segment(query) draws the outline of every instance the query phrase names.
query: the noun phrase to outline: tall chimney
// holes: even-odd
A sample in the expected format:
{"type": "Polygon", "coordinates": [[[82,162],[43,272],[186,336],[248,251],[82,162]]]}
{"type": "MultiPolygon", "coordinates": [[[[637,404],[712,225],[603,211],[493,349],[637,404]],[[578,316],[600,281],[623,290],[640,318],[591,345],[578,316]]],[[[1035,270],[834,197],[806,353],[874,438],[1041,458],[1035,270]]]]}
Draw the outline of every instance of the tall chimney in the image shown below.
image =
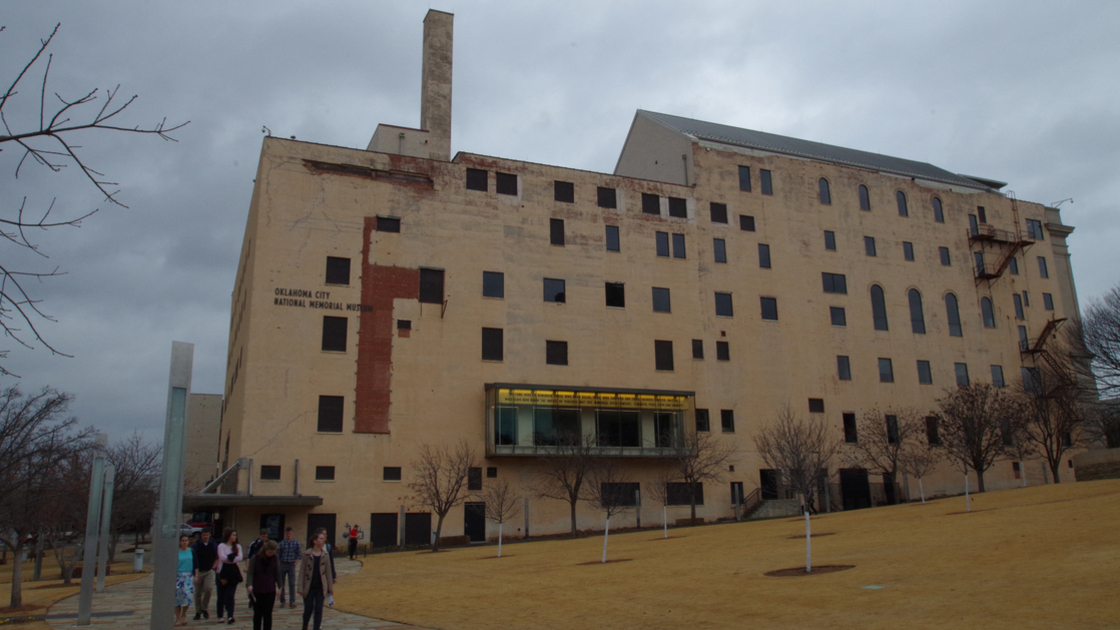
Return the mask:
{"type": "Polygon", "coordinates": [[[430,9],[424,20],[421,114],[420,128],[429,131],[429,158],[437,160],[450,161],[453,36],[453,14],[430,9]]]}

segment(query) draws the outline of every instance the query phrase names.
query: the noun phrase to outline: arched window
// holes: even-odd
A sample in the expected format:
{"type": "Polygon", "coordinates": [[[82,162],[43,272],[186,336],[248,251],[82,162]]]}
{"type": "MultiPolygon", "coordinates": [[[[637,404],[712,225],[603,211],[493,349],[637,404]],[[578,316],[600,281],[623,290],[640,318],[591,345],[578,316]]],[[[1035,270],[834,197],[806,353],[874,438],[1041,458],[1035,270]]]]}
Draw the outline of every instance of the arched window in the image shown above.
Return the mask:
{"type": "Polygon", "coordinates": [[[819,199],[821,204],[826,205],[831,205],[830,188],[827,179],[821,177],[818,182],[819,190],[819,199]]]}
{"type": "Polygon", "coordinates": [[[945,300],[950,336],[958,337],[962,337],[962,331],[957,298],[952,292],[945,295],[945,300]]]}
{"type": "Polygon", "coordinates": [[[868,187],[861,184],[858,188],[860,208],[862,210],[869,211],[871,210],[868,187]]]}
{"type": "Polygon", "coordinates": [[[917,289],[911,289],[908,294],[910,313],[913,334],[926,334],[921,294],[917,289]]]}
{"type": "Polygon", "coordinates": [[[874,330],[888,330],[888,322],[886,309],[883,289],[878,285],[872,285],[870,292],[873,314],[874,330]]]}
{"type": "Polygon", "coordinates": [[[944,223],[944,217],[942,203],[938,197],[934,197],[932,200],[932,204],[934,212],[934,221],[940,223],[944,223]]]}
{"type": "Polygon", "coordinates": [[[991,299],[983,296],[980,302],[984,327],[989,328],[995,328],[996,326],[991,299]]]}
{"type": "Polygon", "coordinates": [[[908,217],[908,210],[907,201],[905,193],[901,191],[896,191],[896,198],[898,209],[899,216],[908,217]]]}

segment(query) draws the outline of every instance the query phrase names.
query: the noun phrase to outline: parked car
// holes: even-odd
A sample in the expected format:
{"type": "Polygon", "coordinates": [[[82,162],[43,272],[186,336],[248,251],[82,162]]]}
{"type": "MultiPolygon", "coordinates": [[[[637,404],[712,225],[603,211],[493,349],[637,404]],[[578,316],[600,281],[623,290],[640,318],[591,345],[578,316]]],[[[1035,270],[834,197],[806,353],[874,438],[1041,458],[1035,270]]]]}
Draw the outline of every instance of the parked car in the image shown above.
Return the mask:
{"type": "Polygon", "coordinates": [[[186,523],[180,523],[180,535],[185,535],[192,538],[201,534],[203,528],[199,527],[186,523]]]}

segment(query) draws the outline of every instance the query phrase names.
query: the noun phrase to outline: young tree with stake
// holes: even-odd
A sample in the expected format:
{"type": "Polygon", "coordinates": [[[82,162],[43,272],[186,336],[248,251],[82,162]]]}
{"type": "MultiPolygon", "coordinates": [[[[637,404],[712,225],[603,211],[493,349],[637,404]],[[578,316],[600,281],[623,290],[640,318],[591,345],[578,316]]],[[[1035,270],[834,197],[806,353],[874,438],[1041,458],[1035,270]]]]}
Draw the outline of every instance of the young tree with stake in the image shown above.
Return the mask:
{"type": "Polygon", "coordinates": [[[418,503],[431,509],[437,516],[435,539],[432,545],[432,552],[439,551],[440,539],[444,520],[450,510],[466,501],[466,483],[470,468],[474,467],[476,460],[474,452],[465,441],[460,441],[454,448],[444,445],[436,447],[426,444],[421,446],[419,457],[412,462],[411,468],[415,473],[414,481],[407,485],[415,494],[415,499],[418,503]]]}
{"type": "Polygon", "coordinates": [[[499,528],[497,557],[502,557],[503,529],[504,523],[518,517],[521,513],[521,507],[522,497],[510,485],[505,479],[486,483],[481,495],[484,502],[486,519],[497,524],[499,528]]]}
{"type": "Polygon", "coordinates": [[[590,481],[590,502],[605,514],[605,520],[602,563],[607,562],[607,553],[611,516],[622,514],[637,507],[630,480],[622,472],[618,463],[612,460],[607,460],[592,473],[590,481]]]}

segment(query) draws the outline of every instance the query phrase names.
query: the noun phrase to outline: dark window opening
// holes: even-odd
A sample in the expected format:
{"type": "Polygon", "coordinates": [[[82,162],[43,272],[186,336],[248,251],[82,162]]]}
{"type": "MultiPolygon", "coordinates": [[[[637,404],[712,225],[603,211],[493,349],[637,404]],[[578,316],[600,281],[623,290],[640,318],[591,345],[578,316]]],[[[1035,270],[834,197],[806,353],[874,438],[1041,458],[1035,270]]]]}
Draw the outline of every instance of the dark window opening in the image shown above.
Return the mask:
{"type": "Polygon", "coordinates": [[[277,465],[262,465],[260,468],[260,480],[281,480],[281,466],[277,465]]]}
{"type": "Polygon", "coordinates": [[[738,166],[739,188],[742,191],[751,192],[751,185],[750,166],[738,166]]]}
{"type": "Polygon", "coordinates": [[[779,321],[777,299],[773,297],[760,297],[761,319],[767,321],[779,321]]]}
{"type": "Polygon", "coordinates": [[[712,223],[728,224],[728,218],[727,205],[723,203],[710,202],[710,219],[712,223]]]}
{"type": "Polygon", "coordinates": [[[756,227],[755,220],[754,216],[748,215],[739,215],[740,230],[744,231],[748,231],[752,232],[756,231],[756,227]]]}
{"type": "Polygon", "coordinates": [[[841,327],[846,327],[846,310],[842,307],[834,307],[830,307],[830,317],[831,325],[841,327]]]}
{"type": "Polygon", "coordinates": [[[725,409],[720,411],[721,417],[721,430],[725,433],[731,433],[735,432],[734,411],[725,409]]]}
{"type": "Polygon", "coordinates": [[[600,497],[605,505],[620,507],[629,507],[638,505],[638,494],[640,491],[640,484],[636,482],[620,482],[616,483],[604,482],[600,486],[600,497]]]}
{"type": "Polygon", "coordinates": [[[836,243],[835,232],[827,230],[824,233],[824,241],[826,250],[833,251],[837,250],[836,243]]]}
{"type": "Polygon", "coordinates": [[[825,409],[824,400],[820,398],[809,398],[808,401],[809,413],[824,413],[825,409]]]}
{"type": "Polygon", "coordinates": [[[483,191],[484,192],[488,190],[488,173],[486,170],[466,168],[466,186],[467,190],[483,191]]]}
{"type": "Polygon", "coordinates": [[[927,360],[917,360],[917,366],[918,376],[920,384],[932,384],[931,363],[927,360]]]}
{"type": "Polygon", "coordinates": [[[550,221],[550,245],[562,246],[565,245],[564,220],[553,218],[550,221]]]}
{"type": "Polygon", "coordinates": [[[759,264],[760,268],[771,268],[770,246],[767,244],[758,244],[759,264]]]}
{"type": "Polygon", "coordinates": [[[985,328],[995,328],[996,324],[991,300],[987,297],[982,297],[980,302],[982,315],[983,324],[985,328]]]}
{"type": "Polygon", "coordinates": [[[717,316],[729,317],[733,317],[733,309],[732,294],[716,292],[715,295],[715,308],[717,316]]]}
{"type": "Polygon", "coordinates": [[[597,187],[597,203],[598,207],[607,208],[617,208],[616,189],[604,187],[597,187]]]}
{"type": "Polygon", "coordinates": [[[499,172],[496,172],[496,191],[498,194],[511,195],[517,195],[518,191],[518,180],[517,175],[499,172]]]}
{"type": "Polygon", "coordinates": [[[846,275],[840,274],[822,272],[822,283],[824,292],[828,293],[847,294],[846,283],[846,275]]]}
{"type": "Polygon", "coordinates": [[[878,361],[880,380],[879,382],[894,383],[892,359],[888,358],[879,358],[878,361]]]}
{"type": "Polygon", "coordinates": [[[674,367],[673,356],[672,341],[660,340],[655,340],[655,369],[659,371],[673,371],[674,367]]]}
{"type": "Polygon", "coordinates": [[[1038,262],[1040,277],[1045,279],[1050,277],[1049,276],[1047,261],[1044,257],[1037,257],[1038,262]]]}
{"type": "Polygon", "coordinates": [[[388,232],[399,233],[401,230],[400,218],[394,217],[376,216],[376,231],[383,232],[388,232]]]}
{"type": "Polygon", "coordinates": [[[672,257],[675,258],[682,259],[686,258],[685,245],[685,238],[683,234],[676,234],[675,232],[672,236],[672,257]]]}
{"type": "Polygon", "coordinates": [[[765,195],[772,195],[773,193],[771,171],[766,169],[760,169],[761,193],[765,195]]]}
{"type": "Polygon", "coordinates": [[[829,182],[823,177],[818,180],[819,202],[823,205],[831,205],[831,200],[829,182]]]}
{"type": "Polygon", "coordinates": [[[897,203],[899,216],[904,217],[908,217],[908,209],[906,195],[901,191],[896,191],[896,201],[897,203]]]}
{"type": "Polygon", "coordinates": [[[914,253],[913,242],[903,242],[904,260],[909,261],[915,261],[914,253]]]}
{"type": "Polygon", "coordinates": [[[504,298],[504,273],[500,272],[495,272],[483,271],[483,282],[482,293],[483,297],[498,298],[504,298]]]}
{"type": "Polygon", "coordinates": [[[858,444],[858,431],[855,413],[845,413],[842,414],[845,443],[854,444],[858,444]]]}
{"type": "Polygon", "coordinates": [[[692,354],[694,359],[704,359],[703,342],[699,339],[692,339],[692,354]]]}
{"type": "Polygon", "coordinates": [[[329,255],[326,260],[325,284],[349,285],[350,281],[350,258],[331,257],[329,255]]]}
{"type": "Polygon", "coordinates": [[[696,430],[699,432],[706,432],[710,431],[710,418],[708,409],[696,409],[695,414],[696,430]]]}
{"type": "Polygon", "coordinates": [[[566,303],[565,280],[561,279],[543,278],[543,298],[545,302],[566,303]]]}
{"type": "Polygon", "coordinates": [[[858,188],[859,200],[861,210],[867,211],[871,210],[869,194],[869,188],[865,185],[861,184],[858,188]]]}
{"type": "Polygon", "coordinates": [[[898,419],[896,415],[886,415],[885,418],[887,438],[889,444],[900,444],[900,437],[898,419]]]}
{"type": "Polygon", "coordinates": [[[703,484],[698,482],[692,484],[681,482],[671,482],[666,484],[666,504],[672,506],[686,506],[691,505],[693,495],[695,495],[695,503],[699,506],[704,504],[703,488],[703,484]]]}
{"type": "Polygon", "coordinates": [[[967,364],[963,363],[954,363],[954,369],[957,386],[967,386],[970,382],[968,371],[967,364]]]}
{"type": "Polygon", "coordinates": [[[419,302],[424,303],[442,304],[444,297],[444,271],[435,269],[425,269],[421,268],[420,273],[419,302]]]}
{"type": "Polygon", "coordinates": [[[497,471],[497,467],[487,467],[486,472],[486,478],[497,478],[498,474],[497,471]]]}
{"type": "Polygon", "coordinates": [[[598,438],[597,442],[598,446],[621,447],[636,447],[641,446],[641,422],[639,412],[603,410],[598,410],[597,415],[597,432],[598,438]]]}
{"type": "Polygon", "coordinates": [[[411,330],[412,326],[411,325],[411,320],[397,319],[397,330],[411,330]]]}
{"type": "Polygon", "coordinates": [[[482,346],[481,359],[487,361],[504,361],[504,333],[502,328],[484,328],[482,329],[482,335],[481,340],[482,346]]]}
{"type": "Polygon", "coordinates": [[[873,326],[875,330],[887,331],[889,328],[884,293],[882,287],[878,285],[873,285],[870,290],[873,316],[873,326]]]}
{"type": "Polygon", "coordinates": [[[941,264],[944,266],[951,266],[950,252],[947,247],[940,247],[938,248],[941,264]]]}
{"type": "Polygon", "coordinates": [[[982,206],[977,206],[977,213],[980,223],[987,223],[986,213],[986,209],[982,206]]]}
{"type": "Polygon", "coordinates": [[[402,467],[383,467],[383,481],[400,481],[402,478],[402,467]]]}
{"type": "Polygon", "coordinates": [[[1050,311],[1054,311],[1054,304],[1052,294],[1048,293],[1042,293],[1044,309],[1050,311]]]}
{"type": "Polygon", "coordinates": [[[605,283],[605,306],[612,307],[625,308],[625,285],[622,283],[608,283],[605,283]]]}
{"type": "Polygon", "coordinates": [[[669,197],[668,204],[669,216],[677,218],[687,218],[687,207],[686,200],[682,198],[669,197]]]}
{"type": "Polygon", "coordinates": [[[322,337],[322,344],[321,349],[324,351],[345,352],[347,349],[346,345],[347,339],[348,318],[340,317],[324,316],[323,320],[322,337]]]}
{"type": "Polygon", "coordinates": [[[620,242],[619,227],[614,225],[606,225],[605,229],[606,247],[607,251],[620,252],[620,242]]]}
{"type": "Polygon", "coordinates": [[[568,365],[568,345],[566,341],[556,341],[546,340],[546,364],[553,365],[568,365]]]}
{"type": "Polygon", "coordinates": [[[482,491],[482,469],[478,467],[468,467],[467,484],[467,491],[482,491]]]}
{"type": "Polygon", "coordinates": [[[850,357],[843,355],[837,355],[837,374],[839,380],[851,380],[850,357]]]}
{"type": "Polygon", "coordinates": [[[935,416],[927,416],[925,420],[927,443],[930,445],[940,445],[941,441],[939,435],[939,419],[935,416]]]}
{"type": "Polygon", "coordinates": [[[729,342],[723,341],[716,341],[716,349],[717,353],[716,357],[718,361],[729,361],[730,359],[729,342]]]}
{"type": "Polygon", "coordinates": [[[315,471],[315,481],[333,481],[335,478],[335,466],[316,466],[315,471]]]}
{"type": "Polygon", "coordinates": [[[343,422],[344,400],[344,396],[323,396],[319,396],[317,431],[322,432],[341,433],[343,429],[343,422]]]}
{"type": "Polygon", "coordinates": [[[660,215],[660,198],[658,195],[647,193],[642,193],[641,197],[642,201],[642,212],[647,214],[660,215]]]}
{"type": "Polygon", "coordinates": [[[865,252],[867,256],[877,256],[876,250],[876,246],[874,237],[866,236],[864,238],[865,248],[865,252]]]}
{"type": "Polygon", "coordinates": [[[962,329],[958,306],[958,302],[956,296],[949,292],[945,297],[945,302],[946,306],[949,331],[950,336],[959,337],[963,336],[962,329]]]}
{"type": "Polygon", "coordinates": [[[915,289],[908,290],[908,297],[912,327],[912,332],[916,334],[926,334],[926,329],[924,319],[924,314],[922,300],[920,292],[915,289]]]}
{"type": "Polygon", "coordinates": [[[655,239],[656,255],[660,257],[669,257],[670,253],[669,246],[669,234],[665,232],[655,232],[655,239]]]}
{"type": "Polygon", "coordinates": [[[715,238],[713,241],[713,246],[714,262],[719,263],[727,263],[726,244],[725,240],[720,238],[715,238]]]}
{"type": "Polygon", "coordinates": [[[993,386],[999,388],[1005,387],[1006,385],[1002,366],[998,365],[991,365],[990,368],[993,386]]]}
{"type": "Polygon", "coordinates": [[[570,203],[574,203],[574,185],[572,182],[556,181],[554,183],[554,200],[559,202],[570,203]]]}
{"type": "Polygon", "coordinates": [[[533,441],[534,445],[546,445],[573,444],[582,439],[580,431],[580,411],[576,409],[545,407],[536,407],[534,411],[534,428],[533,441]]]}
{"type": "Polygon", "coordinates": [[[935,196],[932,200],[932,205],[934,213],[934,218],[935,222],[941,223],[945,223],[943,209],[941,200],[935,196]]]}
{"type": "Polygon", "coordinates": [[[652,295],[653,311],[667,313],[671,312],[670,290],[668,288],[654,287],[652,289],[652,295]]]}

